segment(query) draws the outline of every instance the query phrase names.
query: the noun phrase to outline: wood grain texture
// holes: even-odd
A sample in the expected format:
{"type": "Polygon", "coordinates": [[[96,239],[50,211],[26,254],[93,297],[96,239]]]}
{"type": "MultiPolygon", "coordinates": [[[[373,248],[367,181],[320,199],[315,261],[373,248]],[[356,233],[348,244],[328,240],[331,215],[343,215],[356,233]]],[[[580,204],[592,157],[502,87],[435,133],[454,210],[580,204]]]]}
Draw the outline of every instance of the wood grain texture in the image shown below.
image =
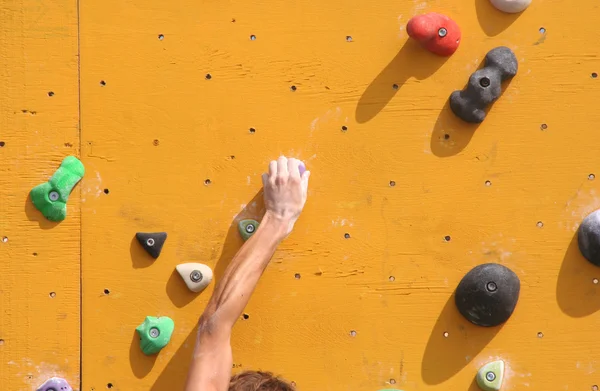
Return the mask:
{"type": "Polygon", "coordinates": [[[0,101],[0,237],[4,238],[0,244],[0,376],[0,390],[33,391],[49,377],[58,376],[66,378],[74,388],[79,388],[80,344],[80,224],[79,189],[75,189],[68,203],[67,219],[59,224],[49,222],[35,208],[27,195],[33,187],[48,180],[66,155],[78,155],[79,143],[78,114],[77,1],[58,0],[50,1],[25,0],[19,1],[8,0],[0,5],[0,81],[1,87],[0,101]]]}
{"type": "Polygon", "coordinates": [[[599,174],[600,148],[596,138],[600,81],[590,75],[600,71],[597,34],[600,7],[596,1],[537,0],[521,15],[504,15],[484,0],[363,2],[342,0],[281,2],[107,1],[80,4],[82,155],[88,171],[82,187],[83,239],[83,390],[102,389],[110,382],[116,390],[166,390],[182,388],[193,345],[195,324],[215,284],[199,295],[190,293],[174,270],[177,263],[200,262],[215,268],[216,280],[242,242],[234,226],[240,217],[260,218],[260,176],[269,161],[282,153],[304,159],[313,173],[307,207],[292,236],[281,246],[247,309],[250,319],[238,321],[233,338],[235,370],[268,369],[296,382],[301,390],[377,390],[391,385],[404,390],[475,390],[474,379],[478,367],[497,357],[507,361],[506,390],[588,390],[600,381],[596,356],[600,288],[592,282],[600,271],[584,263],[572,238],[583,216],[600,207],[598,180],[588,180],[589,173],[599,174]],[[521,277],[522,294],[514,316],[502,328],[484,329],[469,325],[454,309],[452,292],[466,271],[483,262],[501,262],[521,277]],[[480,127],[469,126],[454,118],[446,104],[451,91],[462,88],[491,48],[506,44],[518,55],[520,70],[480,127]],[[411,16],[431,10],[451,15],[464,30],[460,49],[450,59],[439,59],[409,42],[404,27],[411,16]],[[155,358],[142,356],[134,330],[146,315],[168,315],[176,321],[171,343],[155,358]],[[135,242],[135,232],[165,230],[169,236],[159,260],[151,261],[135,242]]]}

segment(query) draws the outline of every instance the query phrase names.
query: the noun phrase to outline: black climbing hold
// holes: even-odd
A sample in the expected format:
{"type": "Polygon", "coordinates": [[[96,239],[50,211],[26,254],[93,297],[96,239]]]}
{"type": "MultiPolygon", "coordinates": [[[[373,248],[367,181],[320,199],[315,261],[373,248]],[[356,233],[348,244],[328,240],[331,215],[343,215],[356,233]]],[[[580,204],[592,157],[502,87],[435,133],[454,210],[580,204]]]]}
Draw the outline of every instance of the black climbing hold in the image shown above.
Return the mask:
{"type": "Polygon", "coordinates": [[[137,232],[136,237],[139,242],[142,246],[152,257],[156,259],[160,254],[165,241],[167,237],[167,232],[149,233],[145,233],[137,232]]]}
{"type": "Polygon", "coordinates": [[[578,230],[578,245],[582,254],[588,261],[597,266],[600,266],[600,210],[596,210],[586,217],[581,224],[578,230]]]}
{"type": "Polygon", "coordinates": [[[472,123],[480,123],[486,118],[486,113],[484,110],[487,106],[499,98],[501,91],[501,83],[515,76],[518,69],[518,62],[514,53],[508,47],[498,47],[489,51],[485,58],[485,67],[477,71],[472,74],[465,89],[461,91],[454,91],[450,97],[450,106],[452,110],[458,117],[467,122],[472,123]]]}
{"type": "Polygon", "coordinates": [[[474,324],[486,327],[492,327],[504,323],[512,315],[518,300],[520,289],[520,281],[516,274],[508,268],[498,264],[489,263],[477,266],[467,273],[460,282],[455,293],[455,303],[460,313],[468,320],[474,324]]]}

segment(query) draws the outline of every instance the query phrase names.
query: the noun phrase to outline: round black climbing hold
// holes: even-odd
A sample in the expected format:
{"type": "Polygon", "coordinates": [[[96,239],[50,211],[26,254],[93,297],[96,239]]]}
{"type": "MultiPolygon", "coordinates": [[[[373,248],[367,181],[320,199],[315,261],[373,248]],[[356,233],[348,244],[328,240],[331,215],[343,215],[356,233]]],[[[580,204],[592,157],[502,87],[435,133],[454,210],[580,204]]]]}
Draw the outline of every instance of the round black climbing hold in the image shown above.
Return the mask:
{"type": "Polygon", "coordinates": [[[499,325],[507,321],[514,311],[519,297],[520,287],[520,281],[516,274],[507,267],[497,264],[489,263],[477,266],[467,273],[460,282],[455,293],[455,303],[460,313],[468,320],[474,324],[486,327],[491,327],[499,325]]]}
{"type": "Polygon", "coordinates": [[[600,266],[600,210],[596,210],[586,217],[581,224],[578,230],[578,245],[582,254],[588,261],[597,266],[600,266]]]}

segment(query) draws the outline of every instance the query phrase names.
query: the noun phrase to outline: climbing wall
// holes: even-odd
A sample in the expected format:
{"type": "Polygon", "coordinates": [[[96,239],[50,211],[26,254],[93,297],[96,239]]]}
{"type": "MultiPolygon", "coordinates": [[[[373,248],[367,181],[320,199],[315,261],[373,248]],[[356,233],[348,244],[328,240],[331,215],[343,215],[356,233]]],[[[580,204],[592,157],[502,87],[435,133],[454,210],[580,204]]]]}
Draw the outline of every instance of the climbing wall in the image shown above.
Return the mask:
{"type": "Polygon", "coordinates": [[[214,282],[202,293],[190,293],[174,268],[180,263],[199,262],[212,267],[217,281],[242,242],[235,225],[242,218],[261,219],[261,174],[270,160],[282,154],[303,159],[312,173],[307,206],[293,233],[281,246],[233,334],[234,372],[252,369],[270,370],[296,383],[300,390],[476,390],[475,375],[482,365],[500,358],[508,365],[503,390],[599,390],[597,329],[600,322],[600,269],[583,260],[574,235],[583,217],[600,207],[600,146],[597,142],[600,58],[597,34],[600,6],[596,1],[535,0],[525,12],[515,15],[500,13],[485,0],[353,1],[128,1],[6,0],[0,6],[1,123],[0,142],[0,390],[33,390],[49,376],[64,376],[76,390],[182,390],[194,343],[196,322],[211,295],[214,282]],[[521,295],[513,316],[501,327],[483,328],[472,325],[455,310],[453,291],[471,268],[490,261],[510,267],[521,279],[521,295]],[[456,118],[447,104],[451,91],[462,89],[490,49],[504,45],[514,50],[520,67],[481,125],[469,125],[456,118]],[[26,197],[33,186],[48,180],[66,155],[81,156],[87,174],[69,199],[67,219],[59,224],[47,222],[26,197]],[[461,26],[463,41],[450,59],[434,56],[409,39],[404,26],[412,16],[432,11],[446,13],[461,26]],[[176,323],[171,342],[156,356],[143,355],[135,329],[148,316],[170,316],[176,323]],[[136,232],[168,232],[161,256],[155,261],[135,241],[136,232]]]}
{"type": "Polygon", "coordinates": [[[56,373],[77,385],[80,377],[80,215],[79,188],[72,195],[68,219],[59,224],[49,222],[34,208],[28,195],[31,188],[48,180],[66,154],[79,154],[78,104],[77,21],[76,1],[60,0],[49,1],[5,0],[0,5],[0,164],[0,391],[31,390],[56,373]]]}

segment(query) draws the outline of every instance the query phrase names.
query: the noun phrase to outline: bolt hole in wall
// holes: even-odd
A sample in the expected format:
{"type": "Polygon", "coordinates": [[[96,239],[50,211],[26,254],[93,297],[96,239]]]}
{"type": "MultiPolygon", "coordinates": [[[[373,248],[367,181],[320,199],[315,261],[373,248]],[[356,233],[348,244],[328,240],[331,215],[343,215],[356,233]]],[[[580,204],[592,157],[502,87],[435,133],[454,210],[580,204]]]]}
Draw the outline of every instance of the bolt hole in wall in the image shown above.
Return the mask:
{"type": "Polygon", "coordinates": [[[112,389],[113,388],[113,384],[112,383],[108,383],[107,386],[108,389],[112,389]]]}
{"type": "Polygon", "coordinates": [[[0,147],[4,147],[5,146],[5,142],[4,141],[0,141],[0,147]]]}
{"type": "Polygon", "coordinates": [[[4,339],[0,339],[0,346],[4,345],[5,341],[4,339]]]}
{"type": "Polygon", "coordinates": [[[538,338],[543,338],[544,335],[543,332],[538,332],[537,335],[538,338]]]}
{"type": "Polygon", "coordinates": [[[444,139],[446,140],[450,139],[450,135],[448,134],[444,134],[444,139]]]}
{"type": "Polygon", "coordinates": [[[8,238],[9,237],[6,236],[2,237],[2,242],[6,243],[7,241],[8,243],[8,238]]]}
{"type": "Polygon", "coordinates": [[[103,80],[101,80],[100,83],[101,86],[106,86],[106,82],[103,80]]]}
{"type": "Polygon", "coordinates": [[[393,84],[392,88],[395,90],[398,90],[399,89],[399,85],[397,84],[393,84]]]}
{"type": "Polygon", "coordinates": [[[492,185],[491,181],[487,180],[486,182],[485,180],[485,186],[488,187],[492,185]]]}
{"type": "Polygon", "coordinates": [[[594,385],[591,387],[592,391],[598,391],[599,389],[600,388],[596,385],[594,385]]]}
{"type": "Polygon", "coordinates": [[[592,282],[594,283],[592,284],[597,284],[599,283],[599,279],[597,278],[593,278],[592,282]]]}
{"type": "Polygon", "coordinates": [[[158,39],[162,41],[164,39],[164,35],[163,34],[159,34],[158,37],[158,39]]]}
{"type": "Polygon", "coordinates": [[[109,194],[110,192],[108,188],[106,188],[103,190],[104,194],[109,194]]]}
{"type": "Polygon", "coordinates": [[[345,239],[349,239],[351,237],[349,233],[345,233],[344,236],[345,239]]]}
{"type": "Polygon", "coordinates": [[[346,41],[348,42],[352,42],[353,40],[352,36],[346,36],[346,41]]]}
{"type": "Polygon", "coordinates": [[[395,281],[395,277],[394,276],[390,276],[389,279],[390,282],[394,282],[395,281]]]}
{"type": "Polygon", "coordinates": [[[53,95],[56,94],[52,91],[50,91],[47,93],[49,97],[55,96],[53,95]]]}
{"type": "Polygon", "coordinates": [[[392,379],[389,380],[389,383],[392,384],[396,384],[396,380],[392,378],[392,379]]]}
{"type": "Polygon", "coordinates": [[[443,333],[443,337],[446,338],[450,337],[449,336],[449,334],[447,331],[443,333]]]}
{"type": "Polygon", "coordinates": [[[251,127],[250,129],[249,127],[249,132],[253,134],[256,132],[256,129],[251,127]]]}
{"type": "Polygon", "coordinates": [[[54,298],[56,297],[56,293],[54,292],[50,292],[49,295],[50,298],[54,298]]]}
{"type": "Polygon", "coordinates": [[[598,73],[594,72],[591,74],[591,77],[595,79],[598,78],[598,73]]]}
{"type": "Polygon", "coordinates": [[[588,180],[594,180],[595,178],[595,174],[592,173],[588,175],[588,180]]]}
{"type": "Polygon", "coordinates": [[[210,80],[212,79],[212,75],[209,73],[207,74],[206,74],[205,78],[206,80],[210,80]]]}
{"type": "Polygon", "coordinates": [[[243,319],[245,320],[249,319],[250,315],[249,317],[249,314],[245,313],[243,315],[243,319]]]}
{"type": "Polygon", "coordinates": [[[540,129],[543,130],[547,130],[548,126],[547,124],[543,123],[542,125],[541,123],[540,129]]]}
{"type": "Polygon", "coordinates": [[[539,31],[541,34],[545,34],[547,30],[543,27],[540,27],[539,31]]]}
{"type": "Polygon", "coordinates": [[[158,139],[154,139],[153,141],[153,145],[156,146],[157,146],[161,143],[160,142],[158,139]]]}
{"type": "Polygon", "coordinates": [[[295,279],[300,279],[301,278],[301,274],[299,273],[295,273],[295,279]]]}
{"type": "Polygon", "coordinates": [[[256,36],[254,35],[250,35],[250,40],[252,41],[256,40],[256,36]]]}
{"type": "Polygon", "coordinates": [[[38,256],[38,253],[37,252],[33,252],[32,254],[34,257],[38,256]]]}
{"type": "Polygon", "coordinates": [[[290,88],[291,91],[294,92],[298,89],[297,88],[295,85],[292,85],[290,88]]]}
{"type": "Polygon", "coordinates": [[[104,289],[104,293],[105,295],[109,295],[110,294],[110,290],[108,289],[104,289]]]}
{"type": "Polygon", "coordinates": [[[347,126],[342,126],[341,129],[344,133],[345,132],[348,130],[347,126]]]}
{"type": "Polygon", "coordinates": [[[392,180],[389,182],[389,186],[392,187],[396,186],[396,182],[392,180]]]}
{"type": "Polygon", "coordinates": [[[208,186],[209,185],[211,184],[211,180],[210,179],[206,179],[204,182],[204,184],[208,186]]]}
{"type": "Polygon", "coordinates": [[[447,235],[444,237],[444,241],[448,242],[451,241],[451,236],[447,235]]]}
{"type": "Polygon", "coordinates": [[[358,333],[354,330],[351,330],[350,332],[350,336],[355,337],[357,334],[358,333]]]}

